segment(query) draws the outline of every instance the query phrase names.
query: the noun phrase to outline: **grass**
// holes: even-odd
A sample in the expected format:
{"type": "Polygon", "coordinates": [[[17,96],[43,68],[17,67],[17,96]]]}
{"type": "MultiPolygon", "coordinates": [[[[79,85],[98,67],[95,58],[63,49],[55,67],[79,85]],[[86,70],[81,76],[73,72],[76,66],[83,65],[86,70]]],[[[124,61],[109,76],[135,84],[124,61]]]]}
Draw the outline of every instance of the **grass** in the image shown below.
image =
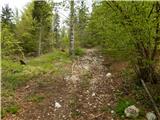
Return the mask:
{"type": "Polygon", "coordinates": [[[10,104],[7,106],[1,109],[1,117],[3,118],[7,113],[16,114],[20,108],[18,105],[19,104],[13,103],[11,104],[10,104]]]}
{"type": "Polygon", "coordinates": [[[18,87],[25,83],[27,81],[34,77],[38,76],[47,72],[51,70],[60,70],[58,69],[63,67],[60,67],[70,62],[70,58],[69,57],[66,53],[59,51],[55,51],[52,53],[46,54],[39,57],[34,58],[29,60],[28,64],[26,66],[22,65],[21,66],[18,62],[14,62],[11,60],[2,60],[2,83],[3,87],[2,88],[14,90],[18,87]]]}
{"type": "Polygon", "coordinates": [[[83,56],[85,53],[84,49],[80,48],[76,48],[75,51],[75,55],[78,56],[83,56]]]}
{"type": "Polygon", "coordinates": [[[117,104],[115,108],[116,113],[121,116],[125,115],[124,114],[124,112],[125,108],[126,108],[131,105],[134,105],[134,102],[132,100],[126,99],[120,99],[117,104]]]}
{"type": "Polygon", "coordinates": [[[26,100],[27,98],[27,101],[39,103],[40,102],[42,102],[45,97],[41,95],[34,94],[30,94],[32,95],[27,96],[26,100]]]}
{"type": "MultiPolygon", "coordinates": [[[[13,61],[9,59],[3,59],[2,62],[2,103],[10,103],[14,101],[15,97],[14,98],[16,89],[20,87],[25,85],[28,82],[26,81],[37,79],[35,78],[51,71],[54,71],[55,75],[57,73],[63,72],[64,70],[64,65],[65,65],[71,62],[70,58],[68,54],[68,53],[56,50],[55,50],[51,53],[45,54],[38,57],[32,58],[31,58],[27,61],[27,65],[22,65],[18,62],[13,61]]],[[[13,111],[19,110],[14,107],[10,107],[10,104],[2,104],[2,109],[3,109],[2,113],[16,113],[13,111]],[[4,109],[5,107],[5,111],[4,109]]],[[[29,100],[32,101],[39,102],[44,99],[42,96],[38,96],[35,95],[31,96],[30,96],[29,100]]],[[[4,116],[5,114],[1,115],[4,116]]]]}
{"type": "Polygon", "coordinates": [[[33,59],[29,61],[29,65],[35,66],[39,67],[39,66],[45,70],[50,70],[55,68],[56,66],[56,62],[58,61],[61,66],[65,64],[70,62],[70,59],[67,53],[65,52],[63,52],[55,50],[55,51],[52,52],[54,53],[50,53],[43,55],[42,55],[39,57],[33,58],[33,59]]]}

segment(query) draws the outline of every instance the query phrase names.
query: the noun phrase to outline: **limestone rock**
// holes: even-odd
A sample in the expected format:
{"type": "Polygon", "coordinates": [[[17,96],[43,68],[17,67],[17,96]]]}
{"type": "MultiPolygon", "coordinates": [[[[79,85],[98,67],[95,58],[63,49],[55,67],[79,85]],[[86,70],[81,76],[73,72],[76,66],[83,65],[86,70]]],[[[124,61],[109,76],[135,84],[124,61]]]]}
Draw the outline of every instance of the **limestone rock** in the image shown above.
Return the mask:
{"type": "Polygon", "coordinates": [[[106,76],[107,78],[111,78],[112,74],[111,73],[107,73],[106,76]]]}
{"type": "Polygon", "coordinates": [[[139,110],[136,106],[135,108],[135,105],[130,105],[132,106],[127,107],[124,112],[126,116],[126,117],[131,118],[135,118],[139,116],[139,110]]]}
{"type": "Polygon", "coordinates": [[[60,108],[61,107],[60,103],[59,103],[55,101],[55,108],[60,108]]]}
{"type": "Polygon", "coordinates": [[[146,115],[147,120],[156,120],[156,115],[152,112],[148,112],[146,115]]]}

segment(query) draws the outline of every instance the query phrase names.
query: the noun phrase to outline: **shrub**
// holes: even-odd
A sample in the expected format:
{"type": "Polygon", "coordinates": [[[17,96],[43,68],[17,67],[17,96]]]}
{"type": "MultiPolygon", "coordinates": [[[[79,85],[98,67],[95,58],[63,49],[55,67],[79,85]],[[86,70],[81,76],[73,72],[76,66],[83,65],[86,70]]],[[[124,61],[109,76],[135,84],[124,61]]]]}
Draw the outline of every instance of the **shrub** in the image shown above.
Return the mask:
{"type": "Polygon", "coordinates": [[[75,51],[75,55],[78,56],[82,56],[86,53],[85,52],[82,48],[76,48],[75,51]]]}

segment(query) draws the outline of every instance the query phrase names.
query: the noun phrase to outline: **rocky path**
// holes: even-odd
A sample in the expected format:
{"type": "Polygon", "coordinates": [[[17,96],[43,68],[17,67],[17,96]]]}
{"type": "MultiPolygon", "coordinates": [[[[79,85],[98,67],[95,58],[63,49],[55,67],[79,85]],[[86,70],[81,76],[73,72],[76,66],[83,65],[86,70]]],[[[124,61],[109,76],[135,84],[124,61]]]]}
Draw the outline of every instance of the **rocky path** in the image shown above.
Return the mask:
{"type": "Polygon", "coordinates": [[[66,72],[60,75],[54,75],[54,73],[50,73],[46,75],[42,76],[33,82],[29,82],[26,86],[18,90],[17,89],[17,94],[16,98],[21,107],[21,109],[19,113],[15,115],[9,115],[3,120],[118,120],[115,115],[114,108],[116,102],[116,98],[115,93],[118,92],[118,87],[121,82],[117,78],[116,72],[113,72],[109,63],[104,65],[104,61],[103,57],[96,54],[96,50],[92,49],[88,49],[86,53],[83,57],[74,60],[72,65],[66,66],[66,72]],[[32,95],[39,96],[38,102],[29,101],[27,98],[32,95]]]}

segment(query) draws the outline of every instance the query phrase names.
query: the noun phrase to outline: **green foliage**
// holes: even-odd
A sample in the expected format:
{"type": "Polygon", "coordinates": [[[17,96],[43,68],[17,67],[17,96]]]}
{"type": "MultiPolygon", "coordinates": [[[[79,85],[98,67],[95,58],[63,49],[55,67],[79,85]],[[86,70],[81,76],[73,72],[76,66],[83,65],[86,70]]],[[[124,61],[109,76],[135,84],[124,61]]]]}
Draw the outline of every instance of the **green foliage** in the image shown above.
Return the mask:
{"type": "Polygon", "coordinates": [[[87,33],[85,29],[87,27],[89,15],[88,16],[89,12],[88,14],[88,8],[86,6],[86,1],[80,0],[79,3],[81,4],[77,5],[77,10],[74,11],[76,12],[75,15],[76,13],[75,18],[75,24],[74,28],[75,34],[75,42],[80,45],[83,46],[84,46],[84,41],[88,40],[87,39],[87,33]]]}
{"type": "Polygon", "coordinates": [[[134,102],[130,100],[124,99],[120,99],[117,104],[115,108],[116,113],[120,115],[120,116],[124,115],[124,111],[126,107],[127,108],[129,106],[134,104],[134,102]]]}
{"type": "Polygon", "coordinates": [[[89,41],[93,41],[95,44],[100,46],[104,49],[113,50],[113,52],[111,52],[118,56],[117,57],[121,56],[131,61],[132,65],[133,65],[138,77],[139,77],[147,81],[155,80],[154,65],[156,60],[155,59],[155,51],[157,51],[158,42],[155,42],[158,40],[159,28],[159,2],[128,2],[124,1],[119,2],[101,1],[96,3],[94,3],[93,11],[90,20],[88,24],[87,30],[89,34],[89,41]],[[152,20],[154,19],[155,21],[152,20]],[[119,53],[117,54],[114,53],[119,53]],[[151,77],[148,76],[150,75],[151,77]]]}
{"type": "Polygon", "coordinates": [[[84,49],[80,48],[75,48],[75,55],[78,56],[83,56],[85,53],[84,49]]]}
{"type": "Polygon", "coordinates": [[[157,103],[160,103],[160,96],[155,96],[155,99],[157,103]]]}
{"type": "Polygon", "coordinates": [[[46,73],[44,72],[46,71],[40,68],[41,67],[37,67],[26,65],[28,66],[23,66],[17,63],[10,60],[2,60],[2,81],[3,87],[1,88],[14,90],[18,87],[24,84],[25,84],[25,82],[32,78],[32,77],[37,76],[40,74],[46,73]]]}
{"type": "Polygon", "coordinates": [[[56,65],[54,63],[58,62],[56,61],[60,62],[60,65],[63,65],[70,62],[70,59],[67,53],[65,52],[63,52],[55,50],[51,53],[50,53],[43,55],[39,56],[41,57],[34,58],[28,63],[32,66],[38,67],[38,66],[42,68],[44,70],[50,70],[54,69],[56,65]]]}
{"type": "Polygon", "coordinates": [[[70,58],[69,57],[66,53],[60,51],[56,51],[56,50],[52,53],[48,53],[50,54],[43,55],[37,58],[34,58],[29,61],[26,66],[20,65],[19,63],[15,62],[11,61],[13,60],[9,60],[3,59],[2,62],[2,83],[3,87],[2,88],[14,90],[19,86],[23,85],[27,81],[32,78],[41,74],[43,74],[47,72],[48,71],[53,70],[57,71],[63,68],[59,67],[61,66],[62,66],[65,64],[70,62],[70,58]],[[59,62],[59,66],[58,68],[54,63],[59,62]]]}
{"type": "Polygon", "coordinates": [[[23,49],[23,51],[24,53],[37,52],[38,47],[36,46],[38,46],[37,43],[38,45],[37,39],[38,35],[37,37],[37,32],[35,31],[39,30],[37,28],[36,21],[32,18],[33,4],[34,3],[30,3],[24,10],[23,15],[22,13],[21,21],[19,21],[16,25],[16,31],[17,37],[21,43],[21,45],[23,49]]]}
{"type": "Polygon", "coordinates": [[[5,57],[11,57],[12,56],[13,58],[13,54],[15,54],[17,52],[21,51],[21,47],[19,45],[19,41],[17,39],[16,40],[14,35],[11,31],[10,28],[6,25],[4,26],[3,27],[3,28],[1,32],[2,37],[1,41],[2,51],[2,55],[3,59],[5,57]]]}
{"type": "MultiPolygon", "coordinates": [[[[52,30],[53,18],[53,3],[50,1],[34,1],[33,4],[33,9],[31,15],[32,13],[32,17],[35,21],[36,26],[38,29],[36,31],[38,36],[37,40],[40,39],[40,33],[41,35],[41,39],[42,37],[41,44],[41,48],[42,48],[41,52],[44,53],[48,52],[52,50],[54,44],[53,43],[53,34],[52,30]]],[[[41,41],[38,41],[38,45],[39,43],[41,41]]]]}
{"type": "Polygon", "coordinates": [[[44,99],[44,96],[34,94],[30,94],[32,95],[27,96],[26,100],[27,98],[27,101],[39,103],[40,102],[44,99]]]}
{"type": "Polygon", "coordinates": [[[1,109],[1,118],[3,118],[7,113],[16,114],[20,108],[18,105],[19,104],[13,103],[11,104],[6,107],[1,109]]]}
{"type": "Polygon", "coordinates": [[[127,81],[128,80],[134,79],[135,75],[136,76],[133,69],[132,69],[128,67],[129,68],[124,69],[121,73],[122,77],[127,81]]]}
{"type": "Polygon", "coordinates": [[[11,8],[10,9],[7,3],[3,8],[2,6],[2,12],[1,16],[2,20],[2,27],[3,29],[4,25],[9,25],[7,26],[13,27],[13,20],[12,22],[13,18],[13,12],[11,8]]]}
{"type": "MultiPolygon", "coordinates": [[[[34,58],[30,58],[30,60],[28,60],[27,65],[21,65],[20,63],[16,62],[12,61],[14,60],[4,59],[2,61],[2,101],[7,101],[6,104],[3,104],[2,109],[2,116],[5,116],[7,112],[7,111],[11,113],[15,113],[17,109],[15,106],[12,107],[11,108],[9,103],[14,101],[15,90],[19,87],[25,85],[27,81],[32,80],[34,78],[46,73],[51,72],[49,71],[54,71],[54,74],[62,72],[62,69],[64,72],[64,68],[65,64],[70,63],[71,61],[68,54],[65,52],[59,51],[55,49],[54,52],[39,56],[40,57],[34,58]]],[[[30,101],[37,102],[41,102],[44,98],[43,96],[34,94],[30,94],[32,95],[27,98],[30,101]]]]}
{"type": "Polygon", "coordinates": [[[54,9],[55,13],[54,26],[54,35],[56,42],[55,40],[56,43],[55,45],[57,49],[58,48],[60,47],[60,36],[59,38],[60,34],[59,36],[60,28],[60,19],[57,8],[55,5],[54,9]]]}
{"type": "Polygon", "coordinates": [[[21,20],[17,22],[15,31],[16,33],[16,37],[20,42],[21,47],[23,48],[23,52],[26,54],[33,54],[34,52],[34,56],[38,51],[38,45],[39,41],[38,40],[39,38],[40,28],[43,29],[43,34],[41,32],[42,36],[42,40],[41,43],[42,53],[45,53],[52,50],[53,44],[53,33],[51,30],[51,28],[53,20],[52,7],[52,3],[44,1],[40,1],[40,3],[43,3],[42,5],[40,4],[40,7],[35,6],[36,3],[39,3],[38,1],[36,2],[32,2],[28,4],[24,10],[23,14],[22,12],[21,20]],[[44,24],[42,25],[39,21],[40,17],[41,18],[43,19],[42,23],[44,24]],[[41,27],[43,26],[43,28],[41,27]]]}
{"type": "Polygon", "coordinates": [[[23,70],[23,66],[20,65],[20,64],[13,62],[10,60],[2,60],[2,83],[3,85],[2,90],[3,88],[14,89],[18,86],[19,86],[19,84],[23,83],[25,77],[23,76],[21,76],[21,71],[23,70]]]}
{"type": "Polygon", "coordinates": [[[60,40],[60,44],[61,48],[66,49],[70,48],[69,47],[69,41],[68,32],[67,32],[65,27],[63,26],[61,30],[60,40]]]}

